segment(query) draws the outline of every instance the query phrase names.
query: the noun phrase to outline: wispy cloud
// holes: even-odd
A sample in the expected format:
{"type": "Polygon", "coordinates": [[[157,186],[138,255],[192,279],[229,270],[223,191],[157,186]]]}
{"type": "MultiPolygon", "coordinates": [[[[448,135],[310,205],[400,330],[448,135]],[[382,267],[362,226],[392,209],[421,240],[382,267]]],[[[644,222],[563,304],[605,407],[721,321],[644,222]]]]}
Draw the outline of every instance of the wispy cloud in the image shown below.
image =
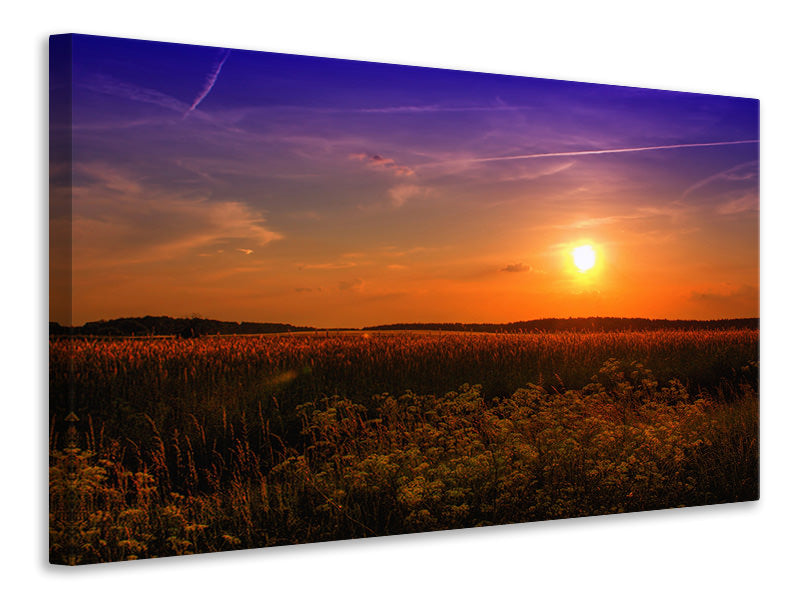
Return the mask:
{"type": "Polygon", "coordinates": [[[503,104],[495,104],[493,105],[467,105],[463,106],[449,105],[403,105],[350,109],[333,109],[339,112],[346,111],[350,112],[369,113],[387,114],[432,113],[453,112],[457,113],[466,112],[486,112],[495,113],[501,111],[512,111],[536,109],[536,107],[528,106],[518,106],[503,104]]]}
{"type": "Polygon", "coordinates": [[[561,229],[590,229],[596,227],[600,227],[613,224],[625,220],[634,219],[640,217],[628,215],[608,215],[610,216],[586,218],[563,225],[555,225],[554,227],[561,229]]]}
{"type": "Polygon", "coordinates": [[[417,198],[423,198],[430,193],[430,188],[412,184],[401,184],[393,187],[389,189],[388,193],[391,199],[391,204],[395,207],[399,208],[406,204],[409,200],[417,198]]]}
{"type": "Polygon", "coordinates": [[[348,262],[305,264],[298,265],[298,270],[335,270],[351,268],[357,266],[357,263],[348,261],[348,262]]]}
{"type": "Polygon", "coordinates": [[[630,209],[624,214],[615,214],[593,217],[585,217],[562,224],[553,224],[553,228],[569,230],[577,229],[581,230],[599,228],[623,222],[652,221],[654,219],[662,219],[671,222],[692,212],[692,208],[674,203],[661,206],[640,206],[630,209]]]}
{"type": "Polygon", "coordinates": [[[76,214],[74,218],[75,253],[81,266],[166,262],[185,256],[191,251],[211,247],[238,239],[248,239],[260,244],[266,244],[283,236],[266,228],[260,215],[241,203],[173,198],[161,198],[138,199],[135,206],[106,206],[102,214],[76,214]],[[152,224],[155,220],[159,224],[158,231],[153,231],[152,224]]]}
{"type": "Polygon", "coordinates": [[[81,87],[93,92],[158,106],[176,112],[184,113],[187,109],[187,104],[173,97],[156,90],[127,83],[108,76],[96,76],[86,81],[78,84],[81,87]]]}
{"type": "Polygon", "coordinates": [[[759,198],[756,192],[747,191],[747,192],[729,194],[727,198],[718,203],[717,212],[722,215],[731,215],[759,210],[759,198]]]}
{"type": "Polygon", "coordinates": [[[355,278],[353,279],[339,282],[339,289],[342,291],[360,291],[363,289],[364,283],[361,279],[355,278]]]}
{"type": "Polygon", "coordinates": [[[248,254],[253,252],[252,247],[264,245],[284,237],[268,227],[262,213],[243,202],[230,200],[214,200],[192,192],[180,193],[150,184],[119,168],[98,163],[78,164],[74,167],[78,177],[74,190],[73,217],[76,261],[81,267],[170,261],[194,253],[208,254],[214,251],[220,252],[225,247],[248,254]]]}
{"type": "Polygon", "coordinates": [[[515,273],[528,272],[531,270],[531,266],[521,263],[516,263],[514,264],[510,264],[499,270],[503,272],[515,273]]]}
{"type": "Polygon", "coordinates": [[[752,307],[752,313],[745,316],[753,316],[756,312],[759,300],[759,288],[752,285],[740,285],[742,286],[716,291],[693,291],[690,296],[690,301],[698,303],[717,305],[734,303],[749,307],[752,307]]]}
{"type": "Polygon", "coordinates": [[[734,141],[708,142],[664,145],[639,147],[617,148],[571,151],[524,154],[504,156],[464,158],[457,160],[418,165],[416,168],[435,166],[453,163],[478,163],[558,157],[568,157],[611,154],[692,148],[722,146],[759,143],[759,140],[736,140],[734,141]]]}
{"type": "Polygon", "coordinates": [[[136,178],[126,173],[119,169],[100,162],[77,163],[74,168],[76,173],[89,179],[96,188],[103,189],[107,192],[129,194],[138,194],[142,192],[142,186],[136,178]]]}
{"type": "Polygon", "coordinates": [[[493,180],[500,182],[525,181],[534,181],[547,176],[554,175],[571,168],[577,163],[572,159],[571,161],[554,161],[547,163],[540,163],[535,167],[530,164],[526,164],[524,168],[517,169],[513,169],[508,173],[500,175],[493,180]]]}
{"type": "Polygon", "coordinates": [[[302,220],[319,221],[323,218],[319,211],[311,210],[303,210],[289,213],[288,216],[292,218],[302,220]]]}
{"type": "Polygon", "coordinates": [[[385,168],[391,170],[396,176],[409,176],[414,174],[414,170],[407,166],[398,164],[394,159],[385,157],[378,154],[356,153],[349,156],[351,158],[362,162],[373,168],[385,168]]]}
{"type": "Polygon", "coordinates": [[[197,107],[207,96],[213,88],[218,78],[223,65],[224,65],[230,55],[231,50],[224,50],[211,72],[208,74],[205,85],[193,102],[186,111],[183,116],[184,119],[197,108],[197,107]]]}
{"type": "Polygon", "coordinates": [[[681,196],[681,200],[685,200],[698,190],[719,182],[745,182],[750,181],[755,182],[758,177],[758,161],[749,161],[737,165],[729,169],[716,173],[693,184],[686,189],[681,196]]]}
{"type": "Polygon", "coordinates": [[[381,253],[385,256],[392,257],[403,257],[428,253],[440,250],[442,248],[418,246],[404,249],[393,246],[386,246],[380,249],[381,253]]]}

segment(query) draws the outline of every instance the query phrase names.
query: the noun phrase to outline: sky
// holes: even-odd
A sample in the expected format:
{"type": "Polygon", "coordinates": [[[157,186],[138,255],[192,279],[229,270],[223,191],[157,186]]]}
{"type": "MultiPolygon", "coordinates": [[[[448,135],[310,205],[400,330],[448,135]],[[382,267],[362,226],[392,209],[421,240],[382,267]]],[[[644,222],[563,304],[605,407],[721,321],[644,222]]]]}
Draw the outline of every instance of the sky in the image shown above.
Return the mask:
{"type": "Polygon", "coordinates": [[[167,315],[347,328],[405,322],[507,322],[538,318],[601,316],[707,319],[759,316],[759,111],[758,100],[90,36],[54,42],[71,47],[64,76],[72,110],[51,110],[51,319],[63,324],[130,316],[167,315]],[[573,249],[589,244],[597,258],[593,267],[582,272],[572,260],[573,249]],[[71,147],[71,156],[52,148],[71,147]]]}

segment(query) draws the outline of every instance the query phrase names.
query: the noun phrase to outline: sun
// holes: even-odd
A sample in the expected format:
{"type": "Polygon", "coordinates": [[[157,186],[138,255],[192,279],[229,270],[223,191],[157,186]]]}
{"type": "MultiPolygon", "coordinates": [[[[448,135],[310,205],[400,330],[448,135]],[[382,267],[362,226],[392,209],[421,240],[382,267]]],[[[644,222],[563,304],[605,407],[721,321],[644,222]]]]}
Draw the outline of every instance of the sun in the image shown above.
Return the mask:
{"type": "Polygon", "coordinates": [[[580,272],[584,272],[593,268],[596,262],[596,254],[591,245],[583,245],[573,249],[572,254],[574,263],[580,272]]]}

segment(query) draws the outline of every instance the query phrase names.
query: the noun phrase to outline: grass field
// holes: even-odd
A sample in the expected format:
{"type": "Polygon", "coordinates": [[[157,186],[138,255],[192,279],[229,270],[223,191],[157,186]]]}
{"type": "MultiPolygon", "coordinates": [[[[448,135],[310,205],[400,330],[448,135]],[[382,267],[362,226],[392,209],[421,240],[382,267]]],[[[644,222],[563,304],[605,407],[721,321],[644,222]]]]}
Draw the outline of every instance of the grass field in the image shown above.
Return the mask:
{"type": "Polygon", "coordinates": [[[50,522],[51,562],[88,563],[518,522],[756,499],[758,495],[758,331],[739,331],[524,334],[458,334],[426,333],[250,336],[189,339],[51,339],[50,356],[50,522]]]}

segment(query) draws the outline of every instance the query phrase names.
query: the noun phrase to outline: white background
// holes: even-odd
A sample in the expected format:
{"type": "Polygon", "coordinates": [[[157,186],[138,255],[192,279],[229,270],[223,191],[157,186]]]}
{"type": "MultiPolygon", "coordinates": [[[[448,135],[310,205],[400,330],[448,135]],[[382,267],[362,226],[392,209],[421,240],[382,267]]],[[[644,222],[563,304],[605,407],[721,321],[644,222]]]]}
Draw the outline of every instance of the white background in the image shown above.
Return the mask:
{"type": "Polygon", "coordinates": [[[642,598],[787,596],[797,592],[798,476],[797,460],[798,382],[798,157],[797,19],[777,2],[621,1],[554,2],[545,7],[534,2],[343,1],[299,2],[182,1],[14,2],[3,6],[1,114],[2,118],[3,222],[1,241],[4,270],[2,364],[3,395],[0,565],[4,595],[53,598],[232,597],[240,594],[298,597],[577,597],[642,598]],[[762,501],[755,503],[399,537],[70,569],[47,566],[46,496],[47,146],[47,35],[64,31],[607,83],[761,98],[762,104],[762,501]]]}

